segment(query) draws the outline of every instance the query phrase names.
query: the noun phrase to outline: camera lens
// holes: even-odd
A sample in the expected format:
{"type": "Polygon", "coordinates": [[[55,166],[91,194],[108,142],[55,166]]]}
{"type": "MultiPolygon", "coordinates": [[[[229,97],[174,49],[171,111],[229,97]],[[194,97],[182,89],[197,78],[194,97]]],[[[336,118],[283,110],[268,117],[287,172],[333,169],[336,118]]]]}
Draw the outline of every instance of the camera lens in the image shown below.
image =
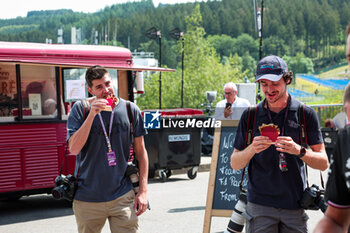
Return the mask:
{"type": "Polygon", "coordinates": [[[59,199],[63,198],[65,191],[66,190],[62,187],[63,185],[56,187],[52,190],[52,194],[55,199],[59,199]]]}
{"type": "Polygon", "coordinates": [[[239,197],[239,201],[237,203],[234,208],[234,210],[230,219],[230,221],[226,230],[224,233],[242,232],[245,222],[245,217],[241,215],[246,209],[247,198],[245,193],[242,192],[239,197]]]}
{"type": "Polygon", "coordinates": [[[137,194],[139,190],[139,184],[138,169],[134,164],[130,163],[129,162],[127,168],[126,173],[126,177],[127,175],[130,179],[134,188],[135,195],[136,194],[137,194]]]}

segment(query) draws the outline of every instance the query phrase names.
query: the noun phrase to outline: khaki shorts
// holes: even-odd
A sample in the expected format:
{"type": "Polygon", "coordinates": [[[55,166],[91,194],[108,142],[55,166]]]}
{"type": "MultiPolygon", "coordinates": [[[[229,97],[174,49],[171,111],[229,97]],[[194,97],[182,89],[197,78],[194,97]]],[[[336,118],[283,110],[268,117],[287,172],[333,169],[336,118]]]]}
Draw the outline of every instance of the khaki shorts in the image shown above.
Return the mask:
{"type": "Polygon", "coordinates": [[[106,202],[87,202],[75,200],[73,202],[73,209],[75,216],[78,228],[78,233],[99,233],[102,229],[105,224],[107,218],[109,222],[111,233],[138,233],[138,218],[134,209],[134,203],[135,195],[133,190],[132,190],[120,197],[112,201],[106,202]]]}
{"type": "Polygon", "coordinates": [[[247,217],[246,226],[246,233],[304,233],[308,232],[307,227],[307,223],[308,217],[304,210],[302,209],[295,210],[281,209],[260,205],[248,202],[246,210],[247,217]]]}

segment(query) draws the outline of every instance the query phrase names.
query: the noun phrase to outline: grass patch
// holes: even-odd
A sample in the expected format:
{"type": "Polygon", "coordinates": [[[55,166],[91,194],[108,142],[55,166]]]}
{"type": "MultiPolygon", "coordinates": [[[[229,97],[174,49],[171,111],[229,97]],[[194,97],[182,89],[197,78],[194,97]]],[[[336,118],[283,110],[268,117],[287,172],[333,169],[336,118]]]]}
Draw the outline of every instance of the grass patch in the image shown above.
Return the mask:
{"type": "Polygon", "coordinates": [[[324,72],[319,74],[318,77],[321,79],[339,79],[350,78],[349,67],[348,65],[345,65],[340,67],[324,72]]]}

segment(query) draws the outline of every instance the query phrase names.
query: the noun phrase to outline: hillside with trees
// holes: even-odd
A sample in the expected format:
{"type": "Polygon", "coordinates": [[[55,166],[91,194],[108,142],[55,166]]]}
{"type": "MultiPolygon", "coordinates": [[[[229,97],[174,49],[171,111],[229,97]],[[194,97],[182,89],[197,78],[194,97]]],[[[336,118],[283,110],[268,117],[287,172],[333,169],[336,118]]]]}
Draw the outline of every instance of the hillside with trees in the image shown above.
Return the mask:
{"type": "MultiPolygon", "coordinates": [[[[81,29],[82,43],[87,44],[106,44],[127,47],[132,51],[142,51],[153,52],[158,60],[159,45],[156,40],[151,40],[144,34],[150,27],[155,27],[162,32],[162,65],[177,69],[176,73],[164,73],[162,99],[164,107],[180,107],[180,89],[172,87],[181,85],[181,42],[173,40],[168,33],[175,28],[180,28],[185,34],[185,53],[184,106],[199,108],[201,103],[205,102],[205,90],[216,90],[221,94],[223,84],[228,81],[243,82],[245,77],[253,82],[256,64],[259,58],[259,40],[255,27],[253,1],[241,0],[209,0],[205,2],[154,6],[152,0],[142,0],[137,2],[130,2],[107,7],[95,13],[83,13],[65,9],[59,10],[31,11],[24,17],[18,17],[14,19],[0,20],[0,41],[6,41],[45,42],[46,38],[52,39],[53,43],[57,43],[57,29],[63,29],[63,43],[71,43],[71,28],[76,27],[81,29]]],[[[295,73],[312,73],[345,61],[345,41],[344,30],[350,18],[350,2],[346,0],[265,0],[263,16],[263,42],[262,55],[276,54],[284,58],[287,62],[290,69],[295,73]]],[[[137,101],[142,108],[158,108],[158,97],[145,95],[137,101]]],[[[146,78],[145,87],[147,93],[158,93],[158,74],[146,78]]]]}
{"type": "MultiPolygon", "coordinates": [[[[93,43],[93,32],[98,31],[98,40],[100,44],[110,44],[128,47],[132,50],[143,50],[154,51],[157,57],[158,50],[156,42],[148,39],[145,35],[145,31],[151,27],[157,27],[162,33],[164,57],[163,64],[175,68],[179,59],[172,48],[176,43],[168,36],[168,32],[177,27],[186,32],[188,29],[184,19],[191,14],[196,4],[192,3],[169,5],[159,5],[156,9],[151,0],[142,0],[138,2],[130,2],[106,7],[99,12],[86,14],[68,10],[36,11],[28,12],[27,17],[18,17],[14,19],[0,20],[0,40],[7,41],[45,42],[45,38],[51,38],[53,43],[57,43],[57,30],[62,27],[64,43],[71,43],[70,34],[72,26],[82,29],[83,42],[87,44],[93,43]]],[[[332,64],[338,63],[343,59],[344,43],[343,31],[350,18],[350,2],[346,0],[264,0],[263,29],[264,44],[263,55],[272,54],[294,56],[304,56],[312,59],[317,69],[332,64]]],[[[244,0],[211,0],[199,3],[205,35],[210,41],[222,58],[236,53],[247,60],[251,58],[258,60],[258,44],[254,19],[253,2],[244,0]]]]}

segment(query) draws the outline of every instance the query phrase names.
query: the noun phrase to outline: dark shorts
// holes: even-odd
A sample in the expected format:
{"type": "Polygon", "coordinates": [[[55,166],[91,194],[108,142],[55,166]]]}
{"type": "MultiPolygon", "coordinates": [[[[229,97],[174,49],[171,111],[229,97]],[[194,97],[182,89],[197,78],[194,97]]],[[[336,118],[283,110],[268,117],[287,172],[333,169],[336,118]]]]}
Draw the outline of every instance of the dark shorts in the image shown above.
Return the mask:
{"type": "Polygon", "coordinates": [[[246,232],[249,233],[296,233],[298,232],[303,233],[307,232],[307,223],[308,217],[304,210],[305,209],[291,210],[285,209],[281,209],[260,205],[248,202],[246,210],[247,217],[246,226],[246,232]]]}

